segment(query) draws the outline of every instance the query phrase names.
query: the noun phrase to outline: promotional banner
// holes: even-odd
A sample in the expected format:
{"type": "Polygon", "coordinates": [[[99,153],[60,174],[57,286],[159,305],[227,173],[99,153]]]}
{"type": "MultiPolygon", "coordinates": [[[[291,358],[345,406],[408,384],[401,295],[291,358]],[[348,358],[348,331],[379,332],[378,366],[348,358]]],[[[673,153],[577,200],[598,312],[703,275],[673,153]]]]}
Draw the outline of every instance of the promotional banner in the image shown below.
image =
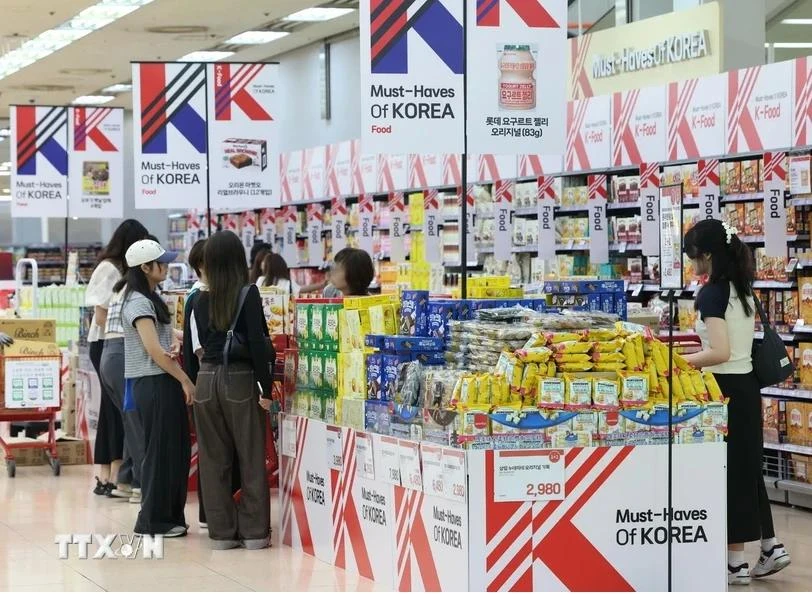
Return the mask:
{"type": "Polygon", "coordinates": [[[407,217],[403,192],[393,192],[389,194],[388,204],[390,215],[390,234],[390,261],[394,263],[400,263],[404,261],[406,253],[405,244],[406,229],[405,228],[407,217]]]}
{"type": "Polygon", "coordinates": [[[11,212],[13,218],[26,217],[66,217],[68,212],[68,109],[63,107],[25,106],[10,106],[10,118],[11,144],[10,155],[11,167],[10,188],[12,197],[11,212]]]}
{"type": "Polygon", "coordinates": [[[467,0],[467,61],[470,66],[467,75],[468,88],[478,90],[468,95],[468,150],[473,153],[518,154],[563,154],[565,141],[565,113],[567,68],[565,59],[551,59],[551,55],[563,57],[566,53],[567,4],[565,0],[467,0]]]}
{"type": "Polygon", "coordinates": [[[538,255],[541,260],[549,260],[555,258],[556,254],[556,236],[554,220],[554,210],[556,205],[555,178],[551,176],[540,176],[538,180],[537,196],[539,233],[538,234],[538,255]]]}
{"type": "Polygon", "coordinates": [[[344,198],[333,198],[331,201],[331,222],[332,236],[331,240],[332,250],[332,255],[334,255],[346,247],[347,247],[347,238],[346,234],[348,209],[344,198]]]}
{"type": "Polygon", "coordinates": [[[209,193],[212,208],[247,209],[280,205],[279,153],[278,125],[279,113],[278,85],[279,81],[279,65],[272,63],[245,63],[219,62],[207,64],[207,97],[208,101],[209,193]]]}
{"type": "Polygon", "coordinates": [[[444,165],[443,154],[413,154],[409,155],[408,176],[408,188],[413,189],[422,189],[439,186],[443,185],[443,169],[444,165]]]}
{"type": "Polygon", "coordinates": [[[377,185],[378,155],[371,153],[361,153],[360,140],[350,140],[352,181],[351,190],[351,194],[359,195],[376,191],[377,185]]]}
{"type": "Polygon", "coordinates": [[[719,167],[719,162],[716,158],[715,159],[699,160],[697,165],[698,169],[698,176],[700,195],[700,219],[714,219],[721,220],[721,197],[719,167]]]}
{"type": "Polygon", "coordinates": [[[303,150],[302,172],[302,200],[308,201],[317,200],[324,198],[326,190],[325,180],[326,160],[326,147],[322,146],[308,148],[303,150]]]}
{"type": "Polygon", "coordinates": [[[640,190],[642,251],[644,256],[659,256],[659,240],[660,226],[658,201],[659,203],[660,168],[659,163],[645,163],[640,165],[640,190]]]}
{"type": "Polygon", "coordinates": [[[528,155],[518,155],[518,178],[527,177],[538,178],[539,176],[562,172],[562,157],[553,155],[539,155],[532,154],[528,155]]]}
{"type": "Polygon", "coordinates": [[[567,107],[567,138],[565,160],[565,171],[583,171],[608,168],[611,162],[612,144],[611,138],[612,132],[611,116],[612,96],[607,95],[568,102],[567,107]]]}
{"type": "Polygon", "coordinates": [[[324,263],[324,242],[323,237],[324,207],[320,204],[307,204],[307,211],[308,262],[312,266],[322,266],[324,263]]]}
{"type": "Polygon", "coordinates": [[[274,209],[263,209],[261,213],[261,230],[264,241],[277,249],[276,244],[276,220],[277,212],[284,212],[284,210],[278,211],[274,209]]]}
{"type": "Polygon", "coordinates": [[[794,146],[798,147],[812,145],[812,60],[808,57],[801,57],[794,60],[794,119],[793,132],[794,146]]]}
{"type": "Polygon", "coordinates": [[[725,143],[727,76],[722,74],[708,77],[690,79],[685,81],[668,83],[667,100],[668,125],[667,130],[667,159],[670,161],[725,154],[725,143]]]}
{"type": "Polygon", "coordinates": [[[462,184],[461,165],[461,157],[457,154],[445,154],[443,157],[443,169],[441,185],[458,187],[462,184]]]}
{"type": "Polygon", "coordinates": [[[297,211],[295,206],[288,206],[283,209],[283,239],[282,256],[290,266],[295,266],[299,264],[299,258],[297,238],[298,216],[297,211]]]}
{"type": "Polygon", "coordinates": [[[184,239],[184,243],[186,251],[190,250],[193,245],[200,239],[201,231],[201,216],[194,210],[187,215],[187,231],[184,239]]]}
{"type": "Polygon", "coordinates": [[[380,154],[378,158],[377,183],[377,192],[382,193],[388,193],[401,190],[407,187],[408,177],[408,159],[406,155],[400,154],[380,154]]]}
{"type": "Polygon", "coordinates": [[[660,242],[660,252],[661,286],[662,290],[681,290],[684,286],[684,270],[682,264],[682,205],[683,197],[681,184],[667,185],[660,188],[660,219],[661,223],[660,242]]]}
{"type": "Polygon", "coordinates": [[[435,0],[428,2],[406,2],[402,0],[361,0],[359,7],[361,62],[361,141],[365,151],[386,154],[400,152],[418,153],[431,149],[443,153],[463,153],[464,88],[463,83],[464,61],[463,0],[435,0]]]}
{"type": "Polygon", "coordinates": [[[787,174],[787,154],[783,152],[766,152],[764,156],[764,228],[765,253],[769,257],[787,258],[787,236],[786,225],[787,211],[786,204],[787,174]]]}
{"type": "Polygon", "coordinates": [[[608,230],[607,207],[607,175],[588,175],[589,231],[589,246],[590,264],[604,264],[609,262],[608,230]]]}
{"type": "Polygon", "coordinates": [[[469,166],[469,177],[474,174],[473,181],[480,183],[490,183],[505,179],[513,179],[517,177],[517,160],[515,155],[503,155],[481,154],[476,156],[476,170],[472,173],[469,166]]]}
{"type": "Polygon", "coordinates": [[[791,195],[812,193],[812,157],[809,155],[796,155],[789,157],[789,179],[790,191],[791,195]]]}
{"type": "Polygon", "coordinates": [[[374,257],[373,235],[374,217],[373,197],[372,194],[364,194],[359,197],[359,223],[358,240],[359,248],[364,250],[374,257]]]}
{"type": "Polygon", "coordinates": [[[424,192],[424,220],[423,231],[425,246],[425,256],[426,262],[436,264],[442,264],[443,260],[442,229],[443,220],[441,214],[438,191],[435,189],[429,189],[424,192]]]}
{"type": "Polygon", "coordinates": [[[303,151],[299,150],[280,154],[279,165],[280,163],[280,195],[282,204],[287,204],[300,201],[302,197],[302,173],[303,151]]]}
{"type": "Polygon", "coordinates": [[[326,146],[326,163],[327,195],[332,197],[339,196],[345,196],[351,194],[352,175],[351,140],[338,143],[326,146]]]}
{"type": "Polygon", "coordinates": [[[71,192],[69,203],[69,216],[84,218],[123,218],[124,183],[123,179],[124,109],[118,108],[71,107],[69,111],[69,138],[68,179],[71,192]]]}
{"type": "Polygon", "coordinates": [[[511,258],[512,246],[513,202],[515,182],[504,180],[497,180],[494,184],[495,219],[494,240],[494,256],[497,261],[509,261],[511,258]]]}
{"type": "Polygon", "coordinates": [[[793,90],[793,62],[787,61],[728,72],[727,117],[727,153],[741,153],[786,148],[792,146],[793,116],[792,108],[793,90]]]}
{"type": "Polygon", "coordinates": [[[199,208],[208,191],[207,176],[206,63],[132,63],[133,101],[134,157],[135,209],[180,209],[199,208]]]}
{"type": "Polygon", "coordinates": [[[635,166],[642,162],[659,162],[665,160],[666,138],[666,95],[664,87],[651,87],[612,94],[612,166],[635,166]]]}
{"type": "Polygon", "coordinates": [[[256,240],[257,216],[256,211],[248,211],[242,215],[241,237],[246,253],[246,259],[249,260],[251,250],[256,240]]]}

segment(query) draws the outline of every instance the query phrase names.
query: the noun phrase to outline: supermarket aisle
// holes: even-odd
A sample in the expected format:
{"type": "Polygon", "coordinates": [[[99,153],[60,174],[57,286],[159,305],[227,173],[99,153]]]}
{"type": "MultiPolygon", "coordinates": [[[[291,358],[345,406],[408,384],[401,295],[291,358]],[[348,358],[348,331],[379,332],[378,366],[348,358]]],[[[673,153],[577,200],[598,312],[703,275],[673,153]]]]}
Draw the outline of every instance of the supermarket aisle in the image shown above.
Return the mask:
{"type": "MultiPolygon", "coordinates": [[[[165,541],[165,558],[161,560],[77,560],[73,551],[70,560],[58,561],[54,533],[130,533],[136,513],[135,506],[119,501],[98,498],[90,493],[92,467],[63,467],[63,476],[54,478],[46,467],[21,467],[15,480],[0,475],[0,560],[0,590],[29,591],[125,590],[214,591],[282,590],[291,591],[363,591],[384,590],[380,586],[279,545],[275,529],[273,549],[262,551],[209,551],[205,537],[197,529],[196,496],[191,497],[195,504],[187,506],[187,520],[192,526],[188,538],[165,541]]],[[[812,513],[777,507],[775,511],[776,528],[793,554],[793,565],[778,576],[736,591],[807,591],[812,589],[812,513]]],[[[754,548],[748,557],[755,559],[754,548]]],[[[276,507],[272,516],[276,524],[276,507]]]]}

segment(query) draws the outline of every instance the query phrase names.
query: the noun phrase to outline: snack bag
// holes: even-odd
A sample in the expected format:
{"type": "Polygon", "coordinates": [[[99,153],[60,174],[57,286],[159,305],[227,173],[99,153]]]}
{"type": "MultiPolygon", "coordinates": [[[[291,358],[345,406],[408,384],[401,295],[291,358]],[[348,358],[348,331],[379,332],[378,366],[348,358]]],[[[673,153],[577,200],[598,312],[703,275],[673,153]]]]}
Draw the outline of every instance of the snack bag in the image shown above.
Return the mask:
{"type": "Polygon", "coordinates": [[[595,378],[593,389],[593,400],[595,408],[606,409],[617,409],[620,404],[619,396],[620,394],[620,382],[615,379],[595,378]]]}
{"type": "Polygon", "coordinates": [[[598,412],[589,410],[591,411],[582,411],[577,414],[570,420],[569,425],[571,430],[576,433],[581,432],[586,432],[596,438],[598,434],[598,412]]]}
{"type": "Polygon", "coordinates": [[[520,349],[515,352],[515,356],[522,362],[544,363],[549,360],[549,359],[552,354],[551,350],[543,346],[541,347],[533,347],[520,349]]]}
{"type": "Polygon", "coordinates": [[[637,407],[647,405],[650,399],[649,390],[649,378],[648,374],[637,372],[623,371],[619,371],[618,374],[621,380],[621,394],[620,399],[624,406],[631,407],[637,407]]]}
{"type": "Polygon", "coordinates": [[[558,371],[562,372],[584,372],[592,370],[594,366],[594,364],[590,362],[574,362],[570,363],[562,363],[557,365],[558,371]]]}
{"type": "MultiPolygon", "coordinates": [[[[536,395],[538,387],[538,380],[540,373],[539,365],[535,363],[529,363],[525,365],[520,393],[523,401],[526,405],[535,404],[536,400],[536,395]]],[[[545,374],[546,372],[546,364],[545,366],[545,374]]]]}
{"type": "Polygon", "coordinates": [[[566,364],[567,363],[588,363],[592,360],[588,354],[584,354],[578,353],[574,354],[566,353],[556,353],[554,357],[556,363],[566,364]]]}
{"type": "Polygon", "coordinates": [[[724,397],[713,374],[706,371],[701,374],[708,392],[710,401],[717,402],[723,402],[724,397]]]}
{"type": "Polygon", "coordinates": [[[586,340],[589,342],[596,342],[613,341],[618,338],[618,333],[617,329],[588,329],[586,336],[586,340]]]}
{"type": "Polygon", "coordinates": [[[621,439],[625,431],[625,423],[626,419],[616,411],[602,411],[597,412],[598,425],[597,432],[598,438],[602,440],[613,439],[621,439]]]}
{"type": "Polygon", "coordinates": [[[679,381],[684,395],[686,399],[696,400],[699,396],[692,382],[688,372],[678,369],[675,376],[675,381],[679,381]]]}
{"type": "Polygon", "coordinates": [[[627,365],[625,363],[617,362],[611,362],[607,363],[596,363],[593,368],[593,371],[598,372],[614,372],[627,369],[627,365]]]}
{"type": "Polygon", "coordinates": [[[621,338],[616,338],[612,340],[595,342],[593,346],[593,352],[602,353],[610,353],[617,352],[623,349],[626,341],[621,338]]]}
{"type": "Polygon", "coordinates": [[[552,447],[557,448],[582,447],[592,447],[592,436],[588,431],[576,432],[565,430],[559,430],[552,433],[551,437],[552,447]]]}
{"type": "Polygon", "coordinates": [[[589,408],[592,403],[592,381],[588,378],[582,378],[576,377],[568,373],[564,373],[565,391],[565,407],[574,409],[589,408]]]}
{"type": "Polygon", "coordinates": [[[704,401],[708,399],[708,392],[700,370],[692,370],[687,372],[687,374],[694,388],[694,392],[697,396],[698,399],[704,401]]]}
{"type": "Polygon", "coordinates": [[[557,378],[543,378],[539,381],[538,390],[538,406],[548,408],[563,408],[565,405],[565,389],[564,380],[557,378]]]}
{"type": "Polygon", "coordinates": [[[553,332],[544,334],[548,344],[553,345],[568,342],[577,342],[583,340],[585,336],[585,333],[568,332],[553,332]]]}
{"type": "Polygon", "coordinates": [[[626,363],[627,359],[623,352],[613,352],[607,353],[593,352],[592,356],[592,360],[597,363],[610,363],[617,362],[626,363]]]}

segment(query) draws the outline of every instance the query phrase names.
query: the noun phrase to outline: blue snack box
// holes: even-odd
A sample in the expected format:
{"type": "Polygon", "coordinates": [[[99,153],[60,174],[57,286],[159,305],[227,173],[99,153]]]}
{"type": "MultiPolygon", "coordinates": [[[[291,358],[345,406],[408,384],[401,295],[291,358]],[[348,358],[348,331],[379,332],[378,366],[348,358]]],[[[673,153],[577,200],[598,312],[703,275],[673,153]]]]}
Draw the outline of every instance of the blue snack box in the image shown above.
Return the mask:
{"type": "Polygon", "coordinates": [[[381,400],[383,391],[383,375],[382,354],[375,354],[367,355],[366,370],[367,399],[376,400],[381,400]]]}
{"type": "Polygon", "coordinates": [[[621,320],[627,320],[627,295],[624,293],[616,293],[614,301],[614,312],[619,316],[621,320]]]}
{"type": "Polygon", "coordinates": [[[401,309],[399,323],[399,334],[410,336],[427,336],[428,332],[428,318],[427,318],[429,298],[429,292],[421,290],[408,290],[401,293],[401,309]]]}
{"type": "Polygon", "coordinates": [[[615,293],[625,291],[624,280],[579,280],[577,281],[546,281],[544,284],[544,292],[548,294],[598,293],[615,293]]]}
{"type": "Polygon", "coordinates": [[[394,401],[397,394],[397,387],[399,375],[400,365],[409,361],[410,359],[408,355],[398,354],[382,354],[382,382],[381,399],[387,401],[394,401]]]}
{"type": "Polygon", "coordinates": [[[410,355],[412,361],[419,361],[422,365],[433,366],[441,366],[446,364],[445,354],[441,351],[418,351],[416,352],[411,352],[410,355]]]}
{"type": "Polygon", "coordinates": [[[430,300],[428,304],[427,314],[428,334],[431,337],[447,340],[449,336],[448,321],[458,319],[459,311],[459,302],[448,300],[430,300]]]}
{"type": "Polygon", "coordinates": [[[442,351],[445,346],[442,338],[419,336],[412,337],[408,336],[383,336],[383,349],[388,352],[395,353],[410,353],[415,350],[420,351],[442,351]]]}
{"type": "Polygon", "coordinates": [[[454,319],[463,320],[467,320],[471,319],[472,313],[471,302],[467,299],[463,299],[458,301],[457,300],[458,306],[457,317],[454,319]]]}
{"type": "Polygon", "coordinates": [[[601,294],[597,293],[590,293],[586,295],[588,302],[588,311],[601,311],[601,294]]]}
{"type": "Polygon", "coordinates": [[[601,311],[608,313],[615,313],[615,294],[611,293],[601,293],[601,311]]]}
{"type": "Polygon", "coordinates": [[[365,403],[365,429],[368,431],[385,435],[389,435],[390,431],[390,412],[388,403],[379,401],[373,401],[367,400],[365,403]]]}
{"type": "Polygon", "coordinates": [[[384,341],[384,335],[377,335],[369,334],[365,336],[365,346],[373,348],[382,349],[385,347],[383,345],[384,341]]]}

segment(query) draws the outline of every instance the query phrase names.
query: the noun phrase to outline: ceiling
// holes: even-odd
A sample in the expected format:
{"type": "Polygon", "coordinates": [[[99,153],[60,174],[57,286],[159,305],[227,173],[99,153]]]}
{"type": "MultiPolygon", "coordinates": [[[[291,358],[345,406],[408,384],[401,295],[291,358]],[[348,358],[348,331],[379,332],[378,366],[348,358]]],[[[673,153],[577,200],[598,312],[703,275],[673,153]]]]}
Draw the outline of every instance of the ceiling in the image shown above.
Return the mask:
{"type": "MultiPolygon", "coordinates": [[[[784,24],[780,21],[790,18],[796,19],[801,18],[812,19],[812,0],[769,0],[767,6],[766,42],[770,43],[779,42],[802,43],[812,43],[812,25],[794,25],[784,24]]],[[[775,52],[775,61],[781,61],[812,54],[812,48],[781,49],[777,48],[775,52]]]]}

